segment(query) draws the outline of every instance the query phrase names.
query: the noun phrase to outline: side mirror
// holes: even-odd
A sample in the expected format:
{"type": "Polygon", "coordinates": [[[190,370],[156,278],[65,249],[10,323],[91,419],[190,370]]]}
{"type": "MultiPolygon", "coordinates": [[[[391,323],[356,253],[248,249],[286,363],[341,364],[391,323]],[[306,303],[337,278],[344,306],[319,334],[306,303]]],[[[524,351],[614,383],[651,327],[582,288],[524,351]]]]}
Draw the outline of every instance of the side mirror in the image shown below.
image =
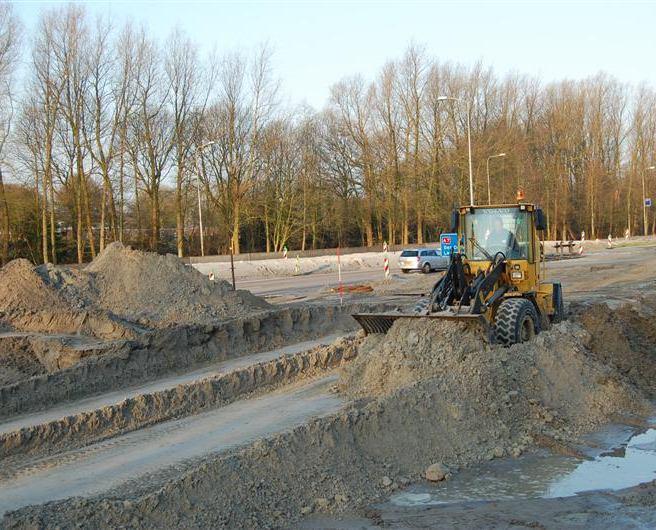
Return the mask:
{"type": "Polygon", "coordinates": [[[536,229],[536,230],[541,231],[543,231],[547,229],[547,225],[546,218],[542,210],[543,209],[536,209],[535,223],[536,229]]]}
{"type": "Polygon", "coordinates": [[[451,231],[452,233],[456,233],[458,232],[459,222],[459,214],[458,210],[454,209],[451,214],[451,231]]]}

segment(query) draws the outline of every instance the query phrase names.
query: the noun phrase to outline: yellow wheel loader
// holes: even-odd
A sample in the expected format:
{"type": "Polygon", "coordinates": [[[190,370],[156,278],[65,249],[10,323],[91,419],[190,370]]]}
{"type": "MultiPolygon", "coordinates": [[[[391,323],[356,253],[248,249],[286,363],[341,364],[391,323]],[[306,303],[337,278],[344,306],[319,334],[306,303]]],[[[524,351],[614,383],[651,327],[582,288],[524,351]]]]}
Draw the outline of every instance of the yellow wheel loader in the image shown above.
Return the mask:
{"type": "Polygon", "coordinates": [[[564,318],[563,296],[560,282],[546,281],[544,267],[543,248],[537,233],[546,228],[543,212],[534,205],[521,202],[517,204],[488,206],[465,206],[453,211],[452,217],[453,231],[458,233],[458,251],[451,256],[449,268],[433,288],[429,296],[422,298],[411,313],[394,312],[377,314],[363,313],[352,315],[367,333],[386,333],[397,319],[415,318],[481,322],[492,342],[509,345],[530,340],[542,329],[564,318]]]}

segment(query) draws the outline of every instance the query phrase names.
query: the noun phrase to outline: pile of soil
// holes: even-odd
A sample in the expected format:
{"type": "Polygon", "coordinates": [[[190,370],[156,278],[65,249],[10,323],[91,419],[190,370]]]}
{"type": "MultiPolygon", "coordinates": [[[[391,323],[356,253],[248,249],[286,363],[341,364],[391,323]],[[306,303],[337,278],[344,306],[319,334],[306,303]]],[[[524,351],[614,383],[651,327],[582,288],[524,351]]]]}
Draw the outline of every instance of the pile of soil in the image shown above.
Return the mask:
{"type": "Polygon", "coordinates": [[[148,327],[158,327],[180,324],[206,324],[237,317],[270,308],[268,303],[246,291],[233,291],[226,281],[212,281],[174,256],[137,251],[118,243],[112,243],[92,263],[80,271],[49,265],[35,267],[25,259],[14,260],[0,270],[0,319],[16,330],[58,333],[83,333],[98,337],[111,338],[125,337],[126,333],[84,328],[90,315],[118,323],[123,322],[128,329],[130,323],[148,327]]]}
{"type": "Polygon", "coordinates": [[[399,319],[385,335],[377,334],[368,335],[360,345],[357,358],[344,369],[339,386],[341,390],[352,398],[377,396],[388,394],[397,389],[453,369],[455,363],[464,366],[479,362],[469,357],[489,356],[490,347],[484,339],[484,334],[466,324],[434,320],[399,319]]]}
{"type": "Polygon", "coordinates": [[[69,306],[67,302],[56,289],[51,286],[28,260],[18,259],[10,262],[0,269],[0,318],[7,327],[28,331],[48,331],[56,328],[60,331],[75,331],[75,322],[79,319],[80,313],[69,306]]]}
{"type": "MultiPolygon", "coordinates": [[[[354,361],[344,368],[339,389],[351,398],[377,398],[424,381],[440,389],[444,396],[461,406],[467,406],[473,402],[481,404],[494,414],[503,409],[513,414],[506,420],[525,430],[536,430],[528,418],[558,420],[572,432],[581,432],[589,429],[621,411],[644,413],[648,408],[649,389],[656,389],[652,375],[656,369],[653,346],[648,343],[654,326],[646,322],[640,332],[634,334],[631,343],[626,339],[621,348],[614,348],[594,331],[604,327],[609,310],[595,307],[586,312],[589,331],[578,322],[563,322],[540,334],[534,341],[506,348],[486,343],[480,330],[471,325],[435,320],[402,319],[397,321],[386,335],[372,335],[365,338],[354,361]]],[[[626,320],[642,321],[635,311],[625,308],[626,320]]]]}
{"type": "Polygon", "coordinates": [[[50,274],[71,300],[81,300],[85,306],[96,307],[140,324],[155,327],[173,324],[205,324],[245,315],[254,311],[270,309],[270,305],[262,299],[253,295],[248,291],[233,291],[229,283],[222,280],[212,281],[192,267],[188,267],[174,255],[163,255],[135,250],[116,242],[109,245],[96,259],[77,275],[50,274]]]}
{"type": "Polygon", "coordinates": [[[86,268],[80,270],[50,265],[34,266],[25,259],[14,260],[0,270],[0,386],[72,366],[85,357],[100,355],[115,350],[116,341],[131,341],[147,343],[149,332],[179,326],[203,327],[269,309],[269,303],[247,291],[233,291],[226,281],[214,282],[172,255],[163,256],[134,250],[119,243],[112,243],[86,268]],[[100,339],[109,343],[104,345],[70,345],[79,338],[83,342],[87,339],[100,339]],[[33,336],[15,340],[2,336],[17,332],[29,333],[33,336]]]}
{"type": "Polygon", "coordinates": [[[0,340],[0,387],[12,384],[18,381],[47,373],[47,370],[34,354],[29,344],[25,339],[12,337],[0,340]]]}
{"type": "Polygon", "coordinates": [[[634,306],[626,305],[612,309],[606,304],[596,304],[582,309],[575,318],[590,335],[589,348],[601,362],[610,366],[617,372],[625,376],[637,385],[653,399],[656,395],[656,328],[654,324],[656,316],[656,296],[649,295],[639,298],[634,306]]]}

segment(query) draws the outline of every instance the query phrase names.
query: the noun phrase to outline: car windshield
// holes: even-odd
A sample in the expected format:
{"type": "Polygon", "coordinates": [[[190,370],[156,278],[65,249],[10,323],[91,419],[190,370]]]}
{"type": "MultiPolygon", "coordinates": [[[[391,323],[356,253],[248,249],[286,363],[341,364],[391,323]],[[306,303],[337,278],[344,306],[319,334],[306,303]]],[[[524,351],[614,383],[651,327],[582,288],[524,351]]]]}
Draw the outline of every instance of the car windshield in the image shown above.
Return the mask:
{"type": "Polygon", "coordinates": [[[483,209],[474,209],[472,213],[468,213],[465,217],[465,246],[467,258],[474,260],[487,260],[494,257],[498,252],[502,252],[508,259],[529,259],[529,213],[518,208],[487,208],[483,209]]]}
{"type": "Polygon", "coordinates": [[[417,257],[418,255],[418,251],[414,250],[405,250],[401,253],[401,257],[417,257]]]}

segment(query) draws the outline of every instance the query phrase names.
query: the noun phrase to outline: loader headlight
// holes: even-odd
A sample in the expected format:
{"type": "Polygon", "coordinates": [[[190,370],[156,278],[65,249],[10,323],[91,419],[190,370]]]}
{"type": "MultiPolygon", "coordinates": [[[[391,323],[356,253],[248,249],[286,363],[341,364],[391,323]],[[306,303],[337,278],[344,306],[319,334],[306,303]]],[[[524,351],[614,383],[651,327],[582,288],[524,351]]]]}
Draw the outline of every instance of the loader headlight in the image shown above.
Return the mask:
{"type": "Polygon", "coordinates": [[[516,280],[522,280],[523,278],[523,272],[521,271],[512,271],[511,274],[511,279],[516,280]]]}

